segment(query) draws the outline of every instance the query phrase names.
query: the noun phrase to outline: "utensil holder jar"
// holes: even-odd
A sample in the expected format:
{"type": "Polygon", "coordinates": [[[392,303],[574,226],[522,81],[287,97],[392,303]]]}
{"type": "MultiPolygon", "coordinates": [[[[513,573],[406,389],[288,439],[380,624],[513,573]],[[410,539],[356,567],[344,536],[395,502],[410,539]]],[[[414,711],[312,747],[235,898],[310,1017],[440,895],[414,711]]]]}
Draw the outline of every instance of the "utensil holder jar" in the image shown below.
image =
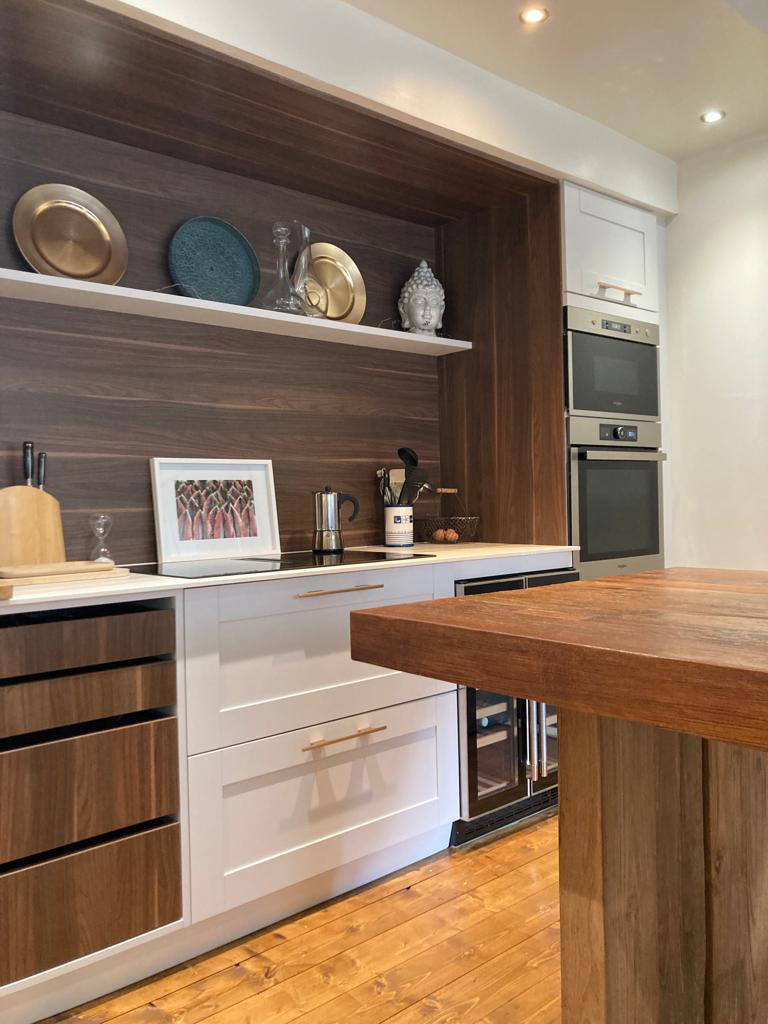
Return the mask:
{"type": "Polygon", "coordinates": [[[413,506],[386,506],[384,510],[385,514],[385,546],[394,547],[412,547],[414,542],[413,519],[413,506]]]}

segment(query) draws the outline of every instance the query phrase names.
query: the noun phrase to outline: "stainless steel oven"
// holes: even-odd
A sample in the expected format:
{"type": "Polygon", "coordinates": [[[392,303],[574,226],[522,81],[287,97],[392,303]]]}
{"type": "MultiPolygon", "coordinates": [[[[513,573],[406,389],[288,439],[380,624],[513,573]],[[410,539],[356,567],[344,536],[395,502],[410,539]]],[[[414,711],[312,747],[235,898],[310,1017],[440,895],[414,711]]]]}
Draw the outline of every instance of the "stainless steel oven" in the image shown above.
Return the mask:
{"type": "MultiPolygon", "coordinates": [[[[459,752],[461,787],[461,819],[454,824],[452,839],[454,846],[557,804],[558,740],[556,706],[473,688],[459,687],[459,752]]],[[[466,596],[531,588],[575,581],[580,577],[576,570],[558,570],[538,573],[457,581],[456,596],[466,596]]]]}
{"type": "Polygon", "coordinates": [[[663,567],[662,464],[666,457],[659,449],[661,440],[660,424],[641,421],[636,423],[598,418],[570,416],[569,423],[571,541],[580,548],[575,558],[582,578],[592,578],[663,567]]]}
{"type": "Polygon", "coordinates": [[[659,330],[657,325],[574,307],[565,307],[566,343],[567,404],[570,415],[605,415],[622,418],[630,417],[634,420],[655,421],[659,418],[658,350],[659,330]]]}

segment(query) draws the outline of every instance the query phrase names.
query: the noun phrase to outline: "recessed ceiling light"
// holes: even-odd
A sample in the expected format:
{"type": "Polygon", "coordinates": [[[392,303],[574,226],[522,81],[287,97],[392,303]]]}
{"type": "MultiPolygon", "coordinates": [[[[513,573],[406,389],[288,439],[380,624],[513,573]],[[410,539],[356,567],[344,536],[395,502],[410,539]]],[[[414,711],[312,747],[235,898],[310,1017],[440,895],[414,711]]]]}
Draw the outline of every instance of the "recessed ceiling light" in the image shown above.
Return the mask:
{"type": "Polygon", "coordinates": [[[521,11],[519,16],[521,21],[527,25],[537,25],[542,23],[549,18],[549,11],[545,8],[541,6],[530,6],[521,11]]]}
{"type": "Polygon", "coordinates": [[[725,111],[716,109],[712,109],[704,112],[701,116],[701,121],[707,124],[711,124],[716,123],[724,119],[726,115],[725,111]]]}

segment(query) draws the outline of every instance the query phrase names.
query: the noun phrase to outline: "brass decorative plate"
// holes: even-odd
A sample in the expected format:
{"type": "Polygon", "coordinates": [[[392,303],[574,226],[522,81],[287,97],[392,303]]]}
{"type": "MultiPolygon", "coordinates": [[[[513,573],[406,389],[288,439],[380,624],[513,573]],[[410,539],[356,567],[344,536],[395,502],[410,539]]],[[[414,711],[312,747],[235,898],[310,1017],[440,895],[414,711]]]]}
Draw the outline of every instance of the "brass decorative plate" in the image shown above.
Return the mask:
{"type": "Polygon", "coordinates": [[[45,184],[30,189],[17,201],[13,215],[13,232],[18,247],[28,264],[37,272],[115,285],[122,277],[127,267],[127,242],[121,226],[109,209],[97,199],[81,189],[62,184],[45,184]]]}
{"type": "MultiPolygon", "coordinates": [[[[357,324],[362,320],[366,306],[366,291],[363,278],[356,264],[344,250],[330,243],[313,243],[310,247],[309,275],[323,287],[327,296],[327,315],[328,319],[357,324]]],[[[323,308],[324,302],[318,301],[317,305],[323,308]]],[[[307,289],[311,300],[311,285],[307,289]]]]}

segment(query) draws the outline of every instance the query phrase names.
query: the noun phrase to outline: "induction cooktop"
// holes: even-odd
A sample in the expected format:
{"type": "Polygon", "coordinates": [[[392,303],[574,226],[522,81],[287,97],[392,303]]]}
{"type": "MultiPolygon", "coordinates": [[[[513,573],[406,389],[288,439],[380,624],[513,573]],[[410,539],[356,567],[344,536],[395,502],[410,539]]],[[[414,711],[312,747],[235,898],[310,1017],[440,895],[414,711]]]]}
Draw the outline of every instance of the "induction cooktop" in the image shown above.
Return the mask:
{"type": "Polygon", "coordinates": [[[211,577],[330,567],[432,558],[436,555],[401,551],[385,552],[347,551],[331,554],[323,554],[309,551],[283,553],[273,558],[237,558],[201,560],[169,563],[158,567],[158,575],[172,577],[195,579],[211,577]]]}

